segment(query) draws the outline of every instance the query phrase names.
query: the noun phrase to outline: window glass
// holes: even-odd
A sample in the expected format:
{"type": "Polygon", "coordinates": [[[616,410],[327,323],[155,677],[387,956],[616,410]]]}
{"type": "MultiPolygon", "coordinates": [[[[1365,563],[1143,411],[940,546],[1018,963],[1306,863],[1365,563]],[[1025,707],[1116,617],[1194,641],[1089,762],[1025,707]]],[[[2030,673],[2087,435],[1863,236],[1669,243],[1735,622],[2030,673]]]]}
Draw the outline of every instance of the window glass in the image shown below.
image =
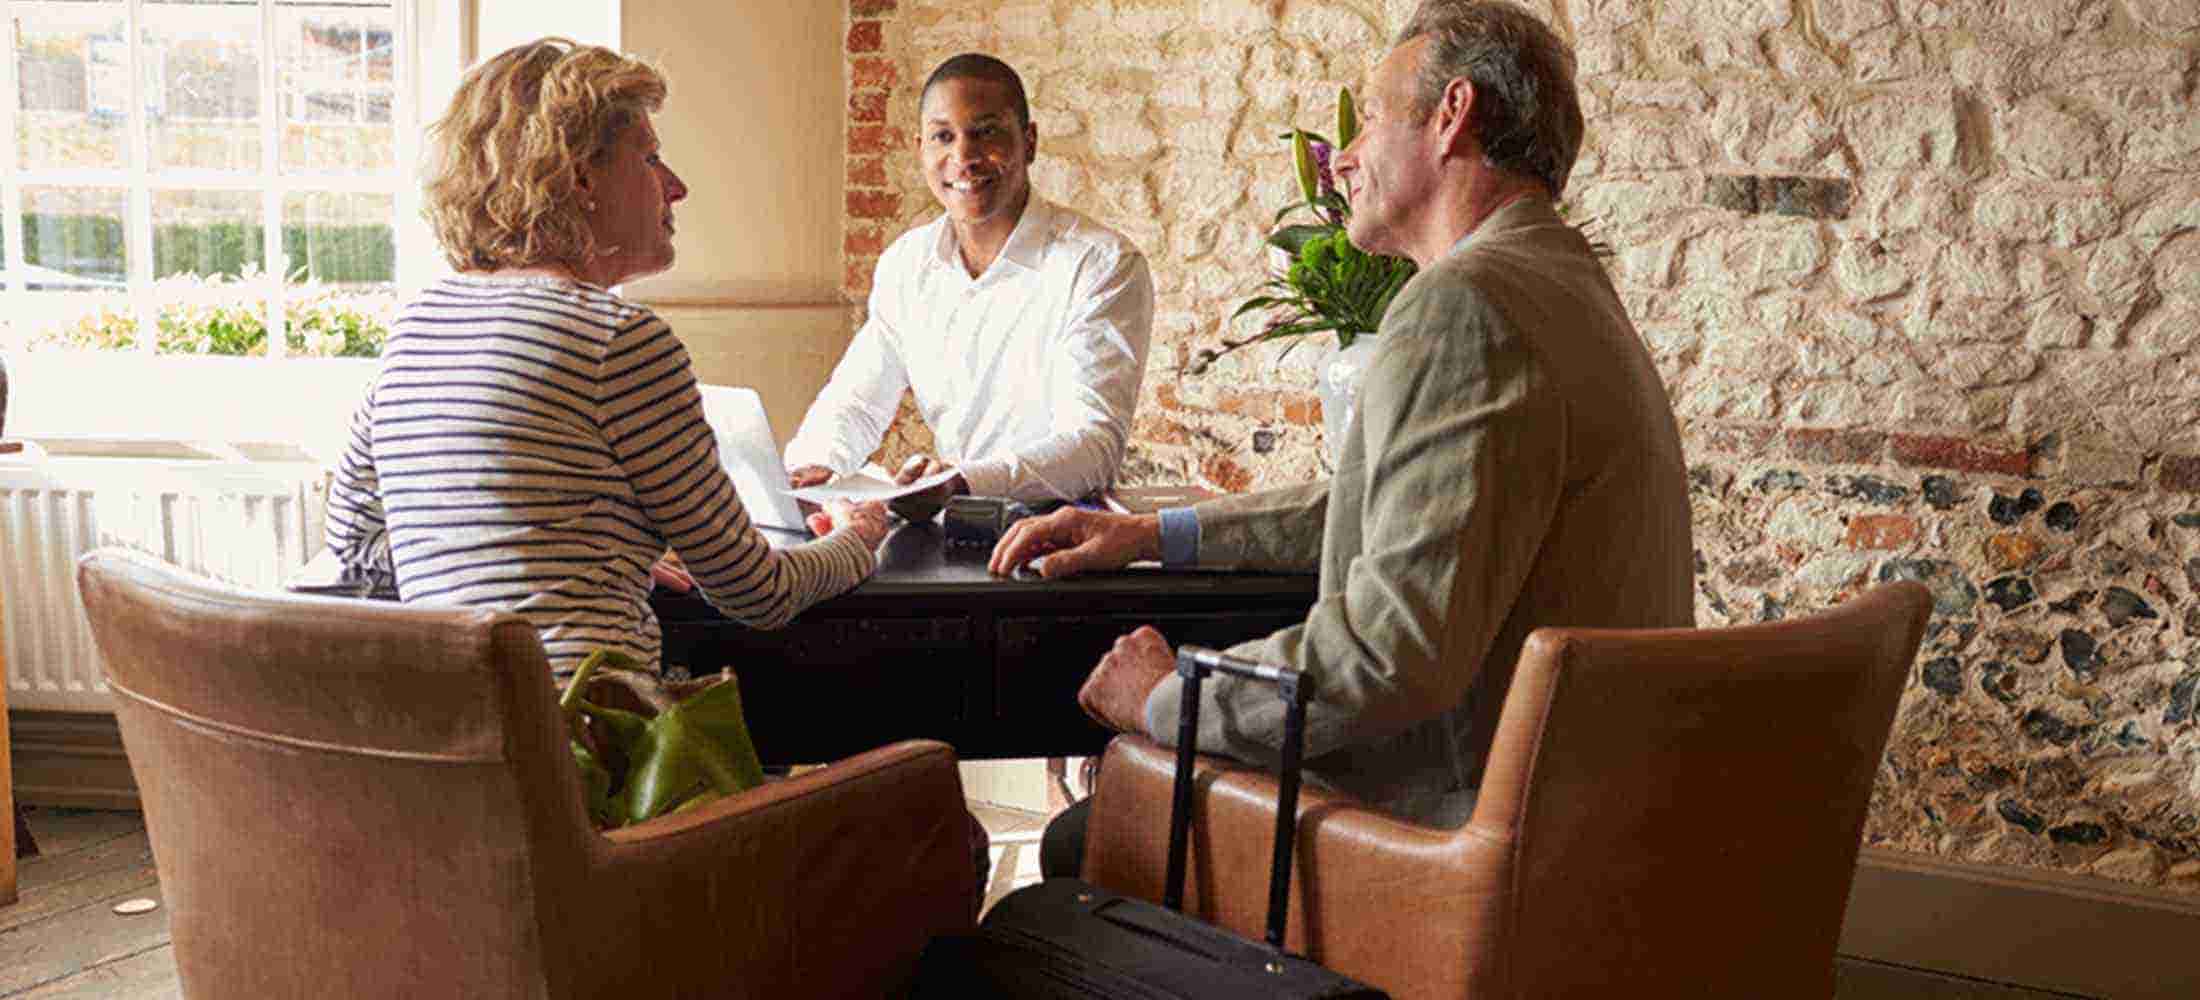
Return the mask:
{"type": "Polygon", "coordinates": [[[166,353],[264,357],[268,353],[266,309],[270,288],[264,277],[264,240],[261,194],[253,191],[156,190],[153,195],[154,296],[159,332],[154,349],[166,353]]]}
{"type": "Polygon", "coordinates": [[[141,7],[141,56],[145,61],[146,126],[153,167],[259,171],[262,165],[260,30],[257,5],[154,2],[141,7]]]}
{"type": "Polygon", "coordinates": [[[126,129],[130,92],[128,43],[124,30],[126,11],[122,3],[44,3],[16,3],[17,114],[18,165],[27,168],[78,167],[127,167],[126,129]]]}
{"type": "Polygon", "coordinates": [[[22,196],[22,235],[26,286],[35,290],[84,291],[125,289],[128,275],[125,236],[128,190],[117,187],[77,187],[25,186],[22,196]]]}
{"type": "Polygon", "coordinates": [[[126,189],[111,187],[67,187],[27,185],[22,189],[21,239],[24,265],[19,272],[25,290],[18,315],[31,344],[99,349],[119,349],[137,346],[136,323],[128,298],[125,229],[129,195],[126,189]]]}
{"type": "Polygon", "coordinates": [[[0,137],[14,134],[17,154],[0,162],[0,346],[272,357],[377,356],[395,306],[399,192],[413,181],[399,165],[400,128],[417,129],[417,118],[397,100],[399,25],[411,23],[412,0],[303,3],[282,0],[15,0],[6,6],[16,21],[12,59],[14,102],[0,102],[0,137]]]}
{"type": "Polygon", "coordinates": [[[236,278],[265,271],[262,196],[254,191],[155,190],[152,200],[154,269],[155,279],[189,276],[236,278]]]}
{"type": "Polygon", "coordinates": [[[280,93],[283,109],[282,166],[286,172],[360,172],[387,168],[395,162],[395,130],[393,124],[393,12],[389,8],[309,7],[287,5],[278,9],[280,93]]]}
{"type": "Polygon", "coordinates": [[[287,195],[283,207],[284,248],[290,285],[285,294],[289,353],[310,356],[378,356],[396,305],[394,198],[387,194],[318,192],[287,195]]]}

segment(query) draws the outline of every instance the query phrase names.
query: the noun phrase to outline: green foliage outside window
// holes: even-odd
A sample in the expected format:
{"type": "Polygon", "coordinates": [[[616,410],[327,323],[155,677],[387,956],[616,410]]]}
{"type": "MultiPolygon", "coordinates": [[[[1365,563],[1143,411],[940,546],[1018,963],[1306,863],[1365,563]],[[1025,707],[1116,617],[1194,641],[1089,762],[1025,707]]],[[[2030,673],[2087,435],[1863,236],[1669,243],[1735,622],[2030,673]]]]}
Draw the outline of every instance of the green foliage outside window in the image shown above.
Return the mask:
{"type": "MultiPolygon", "coordinates": [[[[261,305],[253,293],[261,284],[255,267],[238,278],[178,276],[156,282],[156,294],[165,301],[155,319],[159,353],[262,357],[268,354],[268,335],[261,305]]],[[[392,304],[389,293],[363,293],[309,283],[289,287],[285,310],[287,355],[297,357],[378,357],[387,338],[392,304]]],[[[30,346],[104,350],[129,350],[138,346],[138,321],[119,301],[33,337],[30,346]]]]}
{"type": "MultiPolygon", "coordinates": [[[[332,283],[386,283],[394,280],[394,233],[387,224],[347,225],[286,225],[282,227],[283,252],[301,276],[332,283]]],[[[125,239],[122,220],[110,216],[26,214],[23,227],[25,262],[91,277],[122,281],[125,239]]],[[[262,229],[256,222],[168,223],[153,227],[154,274],[237,275],[262,266],[262,229]]]]}

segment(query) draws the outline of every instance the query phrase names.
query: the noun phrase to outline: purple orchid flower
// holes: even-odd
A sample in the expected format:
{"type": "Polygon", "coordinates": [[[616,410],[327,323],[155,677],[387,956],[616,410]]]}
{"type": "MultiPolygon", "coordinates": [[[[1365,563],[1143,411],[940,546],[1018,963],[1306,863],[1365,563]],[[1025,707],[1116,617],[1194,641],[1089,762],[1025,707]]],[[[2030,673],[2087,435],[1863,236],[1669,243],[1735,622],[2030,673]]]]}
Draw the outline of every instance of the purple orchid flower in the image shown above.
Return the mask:
{"type": "MultiPolygon", "coordinates": [[[[1322,201],[1326,202],[1339,193],[1331,166],[1334,150],[1329,143],[1318,140],[1310,140],[1308,145],[1316,166],[1318,192],[1322,201]]],[[[1340,226],[1344,224],[1343,212],[1323,205],[1316,211],[1331,224],[1340,226]]]]}

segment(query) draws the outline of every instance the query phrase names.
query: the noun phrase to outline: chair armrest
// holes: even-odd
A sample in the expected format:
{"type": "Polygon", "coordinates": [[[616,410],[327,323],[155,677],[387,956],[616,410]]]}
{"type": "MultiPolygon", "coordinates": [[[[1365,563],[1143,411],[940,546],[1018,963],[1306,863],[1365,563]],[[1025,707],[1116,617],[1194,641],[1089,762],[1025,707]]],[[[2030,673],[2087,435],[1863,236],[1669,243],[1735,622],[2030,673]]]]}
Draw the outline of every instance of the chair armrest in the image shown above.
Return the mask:
{"type": "MultiPolygon", "coordinates": [[[[1468,961],[1482,952],[1477,939],[1495,932],[1511,882],[1511,837],[1471,824],[1457,831],[1416,826],[1357,803],[1352,798],[1309,787],[1301,791],[1287,946],[1336,970],[1400,996],[1458,996],[1479,973],[1468,961]]],[[[1277,791],[1272,775],[1226,759],[1202,756],[1197,765],[1185,909],[1256,941],[1265,933],[1277,791]]],[[[1164,879],[1175,752],[1138,736],[1113,740],[1101,768],[1087,837],[1084,878],[1114,891],[1158,901],[1164,879]]]]}
{"type": "MultiPolygon", "coordinates": [[[[880,996],[907,982],[923,944],[935,935],[969,929],[976,909],[968,817],[952,750],[939,742],[907,741],[878,749],[684,813],[609,833],[591,848],[590,898],[603,901],[606,911],[589,920],[628,955],[624,963],[581,963],[584,979],[590,966],[647,970],[650,993],[669,996],[880,996]]],[[[630,981],[589,984],[580,996],[634,991],[630,981]]]]}

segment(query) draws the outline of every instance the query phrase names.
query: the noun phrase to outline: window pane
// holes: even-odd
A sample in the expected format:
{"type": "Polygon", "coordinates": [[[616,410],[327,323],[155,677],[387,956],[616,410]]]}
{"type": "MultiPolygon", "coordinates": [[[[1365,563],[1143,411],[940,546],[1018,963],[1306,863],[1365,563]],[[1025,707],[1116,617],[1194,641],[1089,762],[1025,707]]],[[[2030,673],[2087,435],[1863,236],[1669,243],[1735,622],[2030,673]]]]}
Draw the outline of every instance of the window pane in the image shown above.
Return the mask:
{"type": "Polygon", "coordinates": [[[282,167],[290,171],[365,171],[390,167],[395,161],[395,133],[391,115],[394,78],[391,48],[394,26],[393,9],[386,5],[320,8],[281,7],[277,13],[283,123],[282,167]]]}
{"type": "Polygon", "coordinates": [[[155,167],[184,167],[258,171],[261,158],[259,28],[255,6],[216,6],[163,2],[146,4],[141,13],[143,44],[140,57],[146,61],[147,128],[155,167]]]}
{"type": "Polygon", "coordinates": [[[23,232],[26,286],[35,290],[78,291],[122,291],[127,277],[124,229],[129,196],[123,188],[27,186],[23,190],[23,232]]]}
{"type": "Polygon", "coordinates": [[[291,279],[352,286],[389,285],[394,282],[394,198],[386,194],[343,193],[326,192],[287,195],[284,200],[284,251],[291,279]]]}
{"type": "Polygon", "coordinates": [[[261,194],[249,191],[156,190],[152,194],[154,262],[158,333],[154,347],[157,352],[236,356],[264,356],[268,350],[264,308],[272,288],[263,277],[265,240],[261,194]]]}
{"type": "Polygon", "coordinates": [[[265,258],[260,194],[248,191],[203,191],[159,190],[152,193],[154,273],[158,280],[177,276],[234,278],[255,276],[264,270],[265,258]]]}
{"type": "Polygon", "coordinates": [[[212,279],[172,278],[159,284],[162,296],[157,320],[159,331],[154,350],[164,354],[188,354],[262,357],[268,353],[264,297],[258,293],[265,287],[257,282],[243,282],[216,276],[212,279]]]}
{"type": "Polygon", "coordinates": [[[30,349],[50,348],[120,350],[133,348],[136,344],[136,321],[126,295],[112,291],[25,292],[19,299],[22,309],[16,320],[15,336],[30,349]]]}
{"type": "Polygon", "coordinates": [[[291,281],[286,318],[288,351],[297,356],[378,356],[395,309],[395,202],[391,195],[323,192],[286,195],[283,210],[283,250],[291,281]]]}
{"type": "Polygon", "coordinates": [[[38,3],[17,6],[18,118],[19,165],[28,168],[61,167],[125,167],[128,155],[124,138],[130,93],[129,60],[122,3],[38,3]]]}

